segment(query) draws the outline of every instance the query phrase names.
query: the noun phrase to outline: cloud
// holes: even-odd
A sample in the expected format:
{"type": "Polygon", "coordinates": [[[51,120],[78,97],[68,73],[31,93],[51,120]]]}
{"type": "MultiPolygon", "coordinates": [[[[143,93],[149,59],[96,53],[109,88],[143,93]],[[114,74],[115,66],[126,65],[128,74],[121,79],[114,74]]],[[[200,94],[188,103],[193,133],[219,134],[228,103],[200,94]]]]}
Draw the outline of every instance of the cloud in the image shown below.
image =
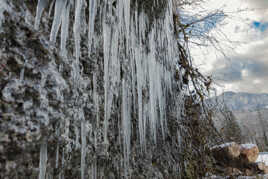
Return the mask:
{"type": "MultiPolygon", "coordinates": [[[[221,18],[213,20],[213,25],[208,27],[205,32],[209,33],[212,37],[216,37],[219,46],[215,47],[211,46],[191,46],[191,53],[194,59],[194,65],[200,69],[205,75],[211,75],[215,78],[217,86],[214,86],[221,91],[224,90],[259,93],[268,93],[268,0],[237,0],[233,1],[227,0],[208,0],[206,4],[201,8],[200,12],[211,12],[216,11],[220,6],[220,10],[226,13],[228,17],[223,19],[221,18]],[[225,56],[220,52],[224,52],[225,56]]],[[[198,9],[192,9],[192,14],[194,15],[198,12],[198,9]]],[[[199,29],[206,26],[205,22],[196,28],[199,29]]]]}
{"type": "MultiPolygon", "coordinates": [[[[268,93],[268,38],[263,37],[268,35],[264,33],[260,39],[253,42],[249,44],[247,50],[242,53],[230,57],[231,60],[218,60],[225,63],[221,67],[215,68],[209,72],[215,77],[215,79],[217,82],[226,86],[226,90],[239,91],[257,93],[268,93]]],[[[216,61],[213,66],[217,67],[216,61]]]]}
{"type": "Polygon", "coordinates": [[[268,1],[266,0],[247,0],[253,7],[260,8],[265,8],[266,7],[267,9],[268,5],[268,1]]]}
{"type": "Polygon", "coordinates": [[[267,12],[268,6],[268,1],[266,0],[247,0],[247,1],[249,4],[251,8],[255,9],[256,14],[258,14],[258,17],[260,21],[268,21],[268,10],[267,12]]]}
{"type": "MultiPolygon", "coordinates": [[[[242,63],[238,61],[232,60],[232,62],[224,65],[223,67],[219,68],[214,68],[211,73],[213,74],[214,78],[218,80],[226,83],[227,82],[233,82],[242,80],[242,72],[243,68],[244,68],[242,63]]],[[[216,66],[216,64],[213,65],[216,66]]]]}
{"type": "Polygon", "coordinates": [[[219,52],[212,47],[205,48],[198,47],[192,51],[192,55],[194,55],[194,64],[201,69],[201,71],[207,75],[211,75],[215,78],[217,86],[214,86],[222,92],[222,89],[226,90],[257,93],[268,93],[268,0],[238,0],[234,1],[224,0],[211,0],[208,4],[207,8],[212,9],[216,9],[220,6],[226,8],[222,11],[228,12],[229,18],[224,19],[224,21],[212,28],[210,32],[214,37],[216,33],[217,41],[219,41],[223,48],[219,49],[224,51],[226,56],[221,56],[219,52]],[[221,37],[226,37],[234,42],[224,44],[227,40],[221,37]],[[218,34],[224,34],[223,36],[219,36],[218,34]]]}
{"type": "Polygon", "coordinates": [[[237,56],[239,57],[232,57],[232,60],[228,62],[225,66],[221,68],[217,68],[212,71],[212,73],[217,80],[220,80],[224,82],[235,82],[239,81],[244,80],[247,78],[253,78],[251,79],[260,78],[265,78],[268,74],[268,61],[263,61],[252,59],[245,59],[249,57],[245,57],[243,60],[241,56],[237,56]]]}

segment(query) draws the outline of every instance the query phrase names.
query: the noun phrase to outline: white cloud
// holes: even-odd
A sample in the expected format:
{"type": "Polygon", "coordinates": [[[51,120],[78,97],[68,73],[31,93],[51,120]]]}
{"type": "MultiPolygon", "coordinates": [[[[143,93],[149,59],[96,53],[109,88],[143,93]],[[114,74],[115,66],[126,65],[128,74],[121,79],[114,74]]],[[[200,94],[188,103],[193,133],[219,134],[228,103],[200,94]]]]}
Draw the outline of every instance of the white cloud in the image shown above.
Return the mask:
{"type": "Polygon", "coordinates": [[[216,86],[221,90],[223,89],[228,90],[250,92],[268,92],[268,84],[266,85],[268,78],[268,30],[263,32],[253,27],[253,21],[262,22],[268,22],[268,0],[237,0],[233,1],[227,0],[212,0],[203,6],[211,10],[221,7],[229,16],[224,22],[220,24],[212,31],[213,35],[217,37],[222,45],[224,51],[228,58],[224,58],[218,51],[211,47],[207,48],[194,48],[192,54],[195,58],[195,63],[205,74],[213,74],[221,85],[216,86]],[[229,43],[227,39],[234,41],[240,43],[229,43]]]}
{"type": "Polygon", "coordinates": [[[268,21],[268,1],[266,0],[247,0],[248,4],[249,3],[251,7],[255,9],[256,15],[258,16],[258,20],[261,21],[268,21]]]}

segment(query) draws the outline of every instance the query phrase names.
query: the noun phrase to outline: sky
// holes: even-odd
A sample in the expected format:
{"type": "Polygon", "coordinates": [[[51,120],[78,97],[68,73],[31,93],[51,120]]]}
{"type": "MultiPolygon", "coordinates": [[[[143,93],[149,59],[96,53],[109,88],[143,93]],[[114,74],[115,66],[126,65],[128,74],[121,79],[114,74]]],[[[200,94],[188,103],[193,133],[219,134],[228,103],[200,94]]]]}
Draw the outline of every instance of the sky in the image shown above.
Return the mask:
{"type": "MultiPolygon", "coordinates": [[[[211,29],[209,29],[209,34],[214,37],[216,37],[219,43],[214,47],[210,45],[202,48],[193,44],[192,47],[192,54],[194,58],[194,64],[204,73],[213,77],[215,82],[214,86],[220,94],[225,91],[245,92],[256,93],[268,93],[268,0],[210,0],[198,10],[196,9],[187,9],[185,10],[192,13],[201,12],[205,12],[209,11],[213,12],[217,9],[223,10],[227,16],[223,19],[215,19],[215,26],[211,29]]],[[[202,23],[204,28],[206,23],[202,23]]]]}

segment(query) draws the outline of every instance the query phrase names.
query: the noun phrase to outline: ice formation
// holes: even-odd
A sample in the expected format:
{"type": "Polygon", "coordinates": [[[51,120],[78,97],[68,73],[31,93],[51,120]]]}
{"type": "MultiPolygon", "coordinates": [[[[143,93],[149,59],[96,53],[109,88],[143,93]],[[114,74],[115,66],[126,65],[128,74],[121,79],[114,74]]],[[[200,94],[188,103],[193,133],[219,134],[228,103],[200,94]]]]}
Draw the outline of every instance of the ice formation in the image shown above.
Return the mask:
{"type": "Polygon", "coordinates": [[[38,0],[38,2],[36,14],[35,22],[34,26],[37,31],[39,28],[40,23],[42,14],[44,10],[48,3],[48,0],[38,0]]]}
{"type": "MultiPolygon", "coordinates": [[[[93,0],[86,1],[82,0],[56,0],[54,9],[54,17],[50,37],[50,41],[55,45],[59,30],[61,29],[61,40],[60,47],[62,55],[66,57],[68,54],[72,54],[66,46],[66,43],[69,36],[70,14],[74,14],[73,34],[75,47],[73,56],[71,73],[75,87],[73,90],[74,105],[77,105],[71,113],[74,119],[63,119],[61,126],[64,126],[63,135],[68,141],[69,135],[69,128],[74,125],[76,140],[75,145],[77,149],[81,148],[81,179],[86,178],[86,170],[91,164],[91,174],[92,178],[97,178],[97,164],[95,158],[90,162],[86,160],[88,140],[97,148],[101,142],[95,137],[101,127],[103,139],[102,144],[109,145],[109,132],[112,121],[113,120],[111,116],[113,108],[118,108],[117,118],[121,120],[119,127],[119,136],[123,149],[123,157],[121,162],[124,167],[124,177],[131,175],[128,170],[131,151],[131,142],[133,127],[133,121],[137,119],[137,132],[141,149],[144,151],[148,140],[154,141],[155,144],[160,136],[164,137],[167,131],[167,98],[171,95],[175,95],[173,87],[175,82],[174,75],[175,66],[179,57],[176,51],[176,39],[174,38],[173,25],[172,0],[167,0],[167,7],[160,13],[162,18],[149,18],[154,14],[148,14],[138,3],[134,3],[130,0],[105,1],[93,0]],[[89,61],[97,48],[102,49],[103,55],[103,69],[98,69],[97,58],[91,61],[95,63],[92,80],[87,80],[81,73],[80,65],[82,36],[87,30],[87,44],[89,61]],[[93,88],[89,95],[92,95],[93,103],[94,119],[87,119],[84,115],[84,108],[89,97],[83,96],[78,91],[89,83],[92,83],[93,88]],[[98,76],[99,70],[103,70],[104,110],[104,114],[101,113],[100,102],[102,98],[98,91],[98,76]],[[93,137],[88,137],[89,133],[85,130],[86,121],[92,123],[95,127],[92,132],[93,137]],[[121,100],[120,104],[116,103],[117,100],[121,100]],[[88,7],[88,11],[83,9],[88,7]],[[87,25],[83,24],[85,21],[87,25]]],[[[39,0],[38,3],[35,24],[35,28],[38,29],[43,11],[48,4],[47,0],[39,0]]],[[[46,146],[42,143],[40,154],[40,179],[43,179],[45,174],[46,146]]],[[[176,106],[173,115],[179,118],[181,110],[181,103],[182,97],[178,96],[173,96],[170,103],[176,106]]],[[[60,165],[58,148],[57,150],[57,167],[60,165]]],[[[64,151],[70,150],[70,143],[64,151]]],[[[61,159],[64,166],[64,153],[61,159]]],[[[157,6],[158,1],[154,1],[153,5],[157,6]]]]}
{"type": "Polygon", "coordinates": [[[39,179],[45,179],[46,177],[47,160],[47,145],[46,141],[43,141],[41,145],[40,152],[40,158],[39,169],[40,167],[39,179]]]}

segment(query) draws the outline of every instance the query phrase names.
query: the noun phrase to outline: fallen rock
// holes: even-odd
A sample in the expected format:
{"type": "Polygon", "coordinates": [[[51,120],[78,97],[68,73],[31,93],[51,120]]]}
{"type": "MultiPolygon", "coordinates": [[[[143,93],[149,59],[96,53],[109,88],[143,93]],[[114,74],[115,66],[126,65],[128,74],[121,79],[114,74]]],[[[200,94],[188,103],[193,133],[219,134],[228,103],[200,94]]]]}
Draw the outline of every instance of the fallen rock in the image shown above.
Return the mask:
{"type": "Polygon", "coordinates": [[[240,158],[241,162],[248,164],[248,163],[252,163],[256,162],[257,159],[259,154],[259,150],[257,146],[254,144],[241,144],[240,147],[240,158]]]}
{"type": "Polygon", "coordinates": [[[244,174],[239,170],[240,169],[230,167],[227,167],[225,171],[225,174],[228,176],[236,176],[244,174]]]}
{"type": "Polygon", "coordinates": [[[263,162],[258,162],[256,163],[255,163],[258,170],[263,171],[266,169],[265,163],[263,162]]]}
{"type": "Polygon", "coordinates": [[[215,146],[211,148],[211,151],[214,157],[218,162],[222,163],[227,164],[231,162],[235,159],[240,155],[240,146],[234,142],[230,142],[230,143],[223,144],[215,146]]]}
{"type": "Polygon", "coordinates": [[[214,157],[217,161],[217,165],[215,166],[219,165],[222,169],[223,167],[223,173],[227,176],[241,176],[239,175],[252,176],[258,174],[268,174],[268,166],[262,161],[264,161],[264,157],[259,157],[259,151],[258,147],[254,144],[243,144],[239,145],[234,142],[230,142],[232,143],[228,143],[215,146],[211,148],[211,151],[214,157]]]}
{"type": "Polygon", "coordinates": [[[265,166],[264,173],[264,174],[268,174],[268,166],[265,166]]]}
{"type": "MultiPolygon", "coordinates": [[[[236,176],[235,179],[268,179],[268,175],[264,175],[260,174],[259,175],[253,176],[236,176]]],[[[235,177],[229,176],[223,176],[211,175],[213,176],[208,176],[202,179],[232,179],[235,177]]]]}
{"type": "Polygon", "coordinates": [[[245,173],[246,176],[252,176],[254,173],[255,172],[251,169],[246,169],[244,173],[245,173]]]}

